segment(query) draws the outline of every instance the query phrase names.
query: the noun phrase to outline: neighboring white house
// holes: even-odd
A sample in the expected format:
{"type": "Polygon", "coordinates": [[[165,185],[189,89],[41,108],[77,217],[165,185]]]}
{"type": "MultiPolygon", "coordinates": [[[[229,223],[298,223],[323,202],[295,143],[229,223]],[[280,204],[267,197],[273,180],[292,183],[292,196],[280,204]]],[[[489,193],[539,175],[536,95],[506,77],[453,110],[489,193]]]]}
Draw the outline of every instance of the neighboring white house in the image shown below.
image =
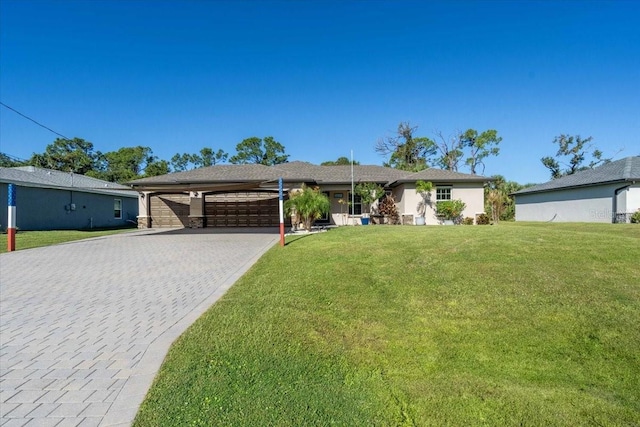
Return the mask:
{"type": "Polygon", "coordinates": [[[628,222],[632,214],[640,209],[640,156],[633,156],[605,164],[596,168],[582,171],[515,192],[516,221],[594,222],[628,222]]]}
{"type": "MultiPolygon", "coordinates": [[[[7,168],[0,167],[0,198],[6,205],[8,184],[14,184],[16,188],[16,226],[22,230],[86,229],[131,226],[135,223],[138,212],[137,193],[125,186],[77,174],[39,168],[32,166],[7,168]]],[[[0,209],[0,226],[3,230],[7,225],[7,209],[0,209]]]]}
{"type": "Polygon", "coordinates": [[[484,184],[493,179],[482,176],[430,168],[419,172],[411,172],[375,165],[353,165],[321,166],[305,162],[296,161],[271,166],[255,164],[241,165],[220,165],[136,180],[129,184],[140,193],[138,226],[142,228],[151,227],[225,227],[277,226],[279,222],[277,179],[283,178],[286,191],[300,188],[303,184],[318,188],[328,196],[331,204],[329,214],[317,220],[316,224],[337,225],[349,225],[361,222],[366,216],[367,207],[362,204],[359,196],[351,194],[352,183],[371,182],[381,185],[387,193],[393,195],[397,209],[403,223],[415,225],[417,217],[422,214],[422,196],[415,190],[417,180],[431,181],[435,187],[424,212],[425,224],[438,224],[442,222],[435,214],[436,201],[460,199],[467,205],[461,216],[475,218],[477,214],[484,212],[484,184]]]}

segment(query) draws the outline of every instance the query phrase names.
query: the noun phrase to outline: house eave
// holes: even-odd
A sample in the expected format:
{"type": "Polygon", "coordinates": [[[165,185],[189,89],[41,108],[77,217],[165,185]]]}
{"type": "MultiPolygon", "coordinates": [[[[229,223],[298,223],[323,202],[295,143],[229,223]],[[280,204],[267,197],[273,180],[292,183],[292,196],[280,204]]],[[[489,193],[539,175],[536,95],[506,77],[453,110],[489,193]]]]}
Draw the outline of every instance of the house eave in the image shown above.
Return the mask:
{"type": "Polygon", "coordinates": [[[6,180],[0,180],[0,183],[7,184],[14,184],[20,187],[37,188],[54,190],[78,192],[111,196],[138,197],[134,190],[127,188],[113,188],[91,187],[80,187],[58,186],[50,184],[44,184],[13,180],[10,181],[6,180]]]}
{"type": "Polygon", "coordinates": [[[278,180],[254,180],[236,181],[219,181],[183,182],[136,184],[131,184],[132,190],[140,192],[163,193],[192,192],[226,192],[237,191],[260,190],[265,190],[278,191],[278,180]]]}
{"type": "Polygon", "coordinates": [[[640,179],[624,178],[626,179],[622,179],[607,181],[603,181],[595,183],[582,184],[553,188],[534,190],[529,190],[525,189],[520,191],[508,194],[511,196],[546,193],[550,192],[570,190],[580,188],[585,188],[598,186],[605,185],[629,182],[635,183],[636,181],[640,181],[640,179]]]}

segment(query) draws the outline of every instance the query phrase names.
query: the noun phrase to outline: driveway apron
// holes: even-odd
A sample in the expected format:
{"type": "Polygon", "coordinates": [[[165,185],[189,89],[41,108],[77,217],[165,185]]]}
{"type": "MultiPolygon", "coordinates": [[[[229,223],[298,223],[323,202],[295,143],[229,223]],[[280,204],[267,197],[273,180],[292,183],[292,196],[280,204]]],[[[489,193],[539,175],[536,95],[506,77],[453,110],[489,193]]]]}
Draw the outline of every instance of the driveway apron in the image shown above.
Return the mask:
{"type": "Polygon", "coordinates": [[[134,232],[0,255],[0,426],[130,426],[139,407],[172,342],[228,289],[263,253],[278,241],[278,233],[273,230],[193,230],[186,229],[161,232],[151,230],[134,232]]]}

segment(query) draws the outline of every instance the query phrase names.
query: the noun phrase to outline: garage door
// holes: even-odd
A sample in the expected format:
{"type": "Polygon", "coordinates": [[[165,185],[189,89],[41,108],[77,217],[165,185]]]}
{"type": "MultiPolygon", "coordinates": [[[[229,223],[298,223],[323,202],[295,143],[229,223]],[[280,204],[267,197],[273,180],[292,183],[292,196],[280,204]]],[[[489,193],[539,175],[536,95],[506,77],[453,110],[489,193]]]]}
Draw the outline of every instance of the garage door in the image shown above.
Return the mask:
{"type": "Polygon", "coordinates": [[[232,192],[228,193],[221,193],[207,194],[205,197],[205,207],[206,223],[208,227],[266,227],[279,225],[279,214],[278,193],[272,192],[232,192]]]}
{"type": "Polygon", "coordinates": [[[158,228],[173,227],[188,227],[189,223],[190,199],[188,194],[169,194],[165,195],[152,195],[150,201],[150,206],[152,221],[152,227],[158,228]]]}

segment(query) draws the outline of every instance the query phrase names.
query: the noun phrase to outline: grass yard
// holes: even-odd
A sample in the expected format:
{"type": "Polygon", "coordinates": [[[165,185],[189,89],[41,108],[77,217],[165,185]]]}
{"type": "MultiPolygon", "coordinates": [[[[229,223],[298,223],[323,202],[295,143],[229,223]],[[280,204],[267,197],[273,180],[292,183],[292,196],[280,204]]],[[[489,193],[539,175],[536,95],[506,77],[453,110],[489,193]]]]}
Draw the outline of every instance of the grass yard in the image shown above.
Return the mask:
{"type": "MultiPolygon", "coordinates": [[[[132,230],[130,227],[123,229],[93,230],[86,230],[82,231],[76,230],[61,230],[39,231],[21,231],[16,234],[16,250],[19,250],[52,245],[72,241],[114,234],[132,230]]],[[[7,253],[7,234],[0,234],[0,253],[7,253]]]]}
{"type": "Polygon", "coordinates": [[[385,226],[343,227],[326,233],[289,239],[286,248],[273,247],[231,290],[174,343],[136,418],[134,426],[269,426],[436,426],[511,425],[534,426],[640,426],[640,226],[632,224],[513,224],[494,226],[420,227],[385,226]]]}

